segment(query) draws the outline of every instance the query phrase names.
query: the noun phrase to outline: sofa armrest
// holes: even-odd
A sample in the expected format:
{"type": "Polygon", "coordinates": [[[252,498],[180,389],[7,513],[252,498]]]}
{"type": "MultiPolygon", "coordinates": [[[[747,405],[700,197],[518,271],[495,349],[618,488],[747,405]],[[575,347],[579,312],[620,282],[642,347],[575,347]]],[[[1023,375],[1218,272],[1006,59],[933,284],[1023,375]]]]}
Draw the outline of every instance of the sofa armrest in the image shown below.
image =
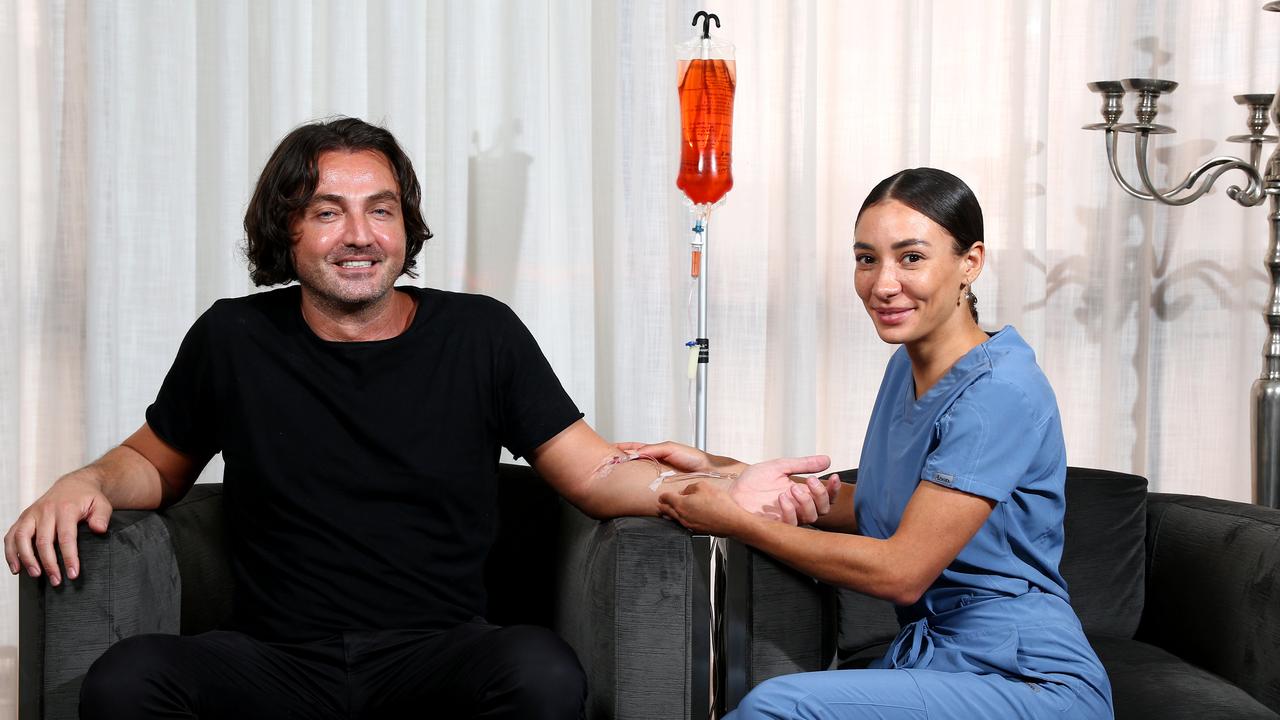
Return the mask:
{"type": "MultiPolygon", "coordinates": [[[[588,675],[588,719],[706,717],[708,707],[710,635],[710,536],[692,535],[667,519],[631,517],[596,522],[564,503],[557,630],[575,650],[588,675]]],[[[724,622],[724,709],[732,709],[753,686],[775,675],[827,669],[834,654],[834,592],[771,558],[733,541],[727,544],[724,622]]]]}
{"type": "Polygon", "coordinates": [[[724,710],[733,710],[748,692],[761,682],[780,675],[825,670],[830,667],[835,653],[836,596],[834,588],[801,573],[768,555],[735,541],[726,542],[724,688],[724,710]]]}
{"type": "Polygon", "coordinates": [[[22,576],[19,583],[20,717],[24,720],[73,720],[78,717],[79,687],[89,666],[113,643],[125,637],[148,632],[178,633],[180,625],[180,588],[178,567],[167,527],[156,513],[137,511],[114,512],[106,535],[95,535],[82,524],[79,531],[79,553],[83,570],[80,577],[52,588],[43,580],[22,576]]]}
{"type": "Polygon", "coordinates": [[[229,615],[232,582],[223,542],[221,484],[198,484],[181,501],[163,511],[115,511],[106,534],[97,536],[81,524],[78,545],[83,574],[54,589],[42,579],[19,579],[20,717],[24,720],[73,720],[78,717],[79,687],[89,666],[111,645],[122,638],[144,633],[196,633],[216,627],[229,615]]]}
{"type": "Polygon", "coordinates": [[[588,677],[587,717],[592,720],[638,718],[690,718],[692,707],[708,708],[708,662],[710,642],[708,583],[709,537],[694,536],[667,519],[630,517],[595,522],[564,502],[556,629],[576,651],[588,677]]]}
{"type": "Polygon", "coordinates": [[[1273,710],[1280,711],[1280,510],[1210,498],[1152,493],[1148,496],[1146,600],[1136,639],[1158,646],[1237,685],[1273,710]]]}

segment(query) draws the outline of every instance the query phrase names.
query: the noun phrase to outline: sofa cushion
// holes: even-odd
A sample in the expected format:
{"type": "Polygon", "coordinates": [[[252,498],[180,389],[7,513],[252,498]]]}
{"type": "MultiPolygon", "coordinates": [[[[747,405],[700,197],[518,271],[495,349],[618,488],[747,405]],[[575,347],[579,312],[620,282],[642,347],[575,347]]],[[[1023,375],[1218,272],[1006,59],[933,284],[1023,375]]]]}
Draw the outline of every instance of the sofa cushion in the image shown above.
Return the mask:
{"type": "Polygon", "coordinates": [[[1275,720],[1280,717],[1240,688],[1211,673],[1191,665],[1165,650],[1134,640],[1102,636],[1091,636],[1090,641],[1103,663],[1112,684],[1116,720],[1131,718],[1160,718],[1164,720],[1275,720]]]}
{"type": "Polygon", "coordinates": [[[847,670],[865,669],[874,661],[884,656],[891,642],[886,641],[865,646],[856,650],[852,650],[837,659],[836,669],[847,670]]]}
{"type": "Polygon", "coordinates": [[[1066,581],[1073,606],[1087,634],[1131,638],[1137,629],[1144,603],[1145,570],[1146,496],[1147,481],[1140,476],[1100,470],[1070,467],[1067,471],[1066,493],[1065,544],[1060,569],[1066,581]]]}

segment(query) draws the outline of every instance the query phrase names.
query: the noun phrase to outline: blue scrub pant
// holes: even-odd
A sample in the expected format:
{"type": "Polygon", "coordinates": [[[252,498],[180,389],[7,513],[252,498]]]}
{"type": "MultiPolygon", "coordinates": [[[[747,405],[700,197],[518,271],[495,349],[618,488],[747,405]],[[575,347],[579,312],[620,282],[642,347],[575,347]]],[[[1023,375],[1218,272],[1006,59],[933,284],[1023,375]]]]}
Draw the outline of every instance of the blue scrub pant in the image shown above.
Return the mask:
{"type": "Polygon", "coordinates": [[[1064,686],[1027,683],[994,674],[956,673],[933,670],[892,669],[874,670],[868,669],[803,673],[772,678],[755,688],[725,720],[972,720],[983,718],[1111,718],[1110,708],[1097,697],[1092,704],[1064,686]]]}
{"type": "Polygon", "coordinates": [[[815,672],[775,677],[757,686],[725,720],[852,720],[856,719],[965,720],[977,718],[1050,718],[1080,720],[1113,718],[1108,678],[1067,603],[1051,595],[1033,593],[1018,597],[972,604],[907,624],[874,669],[815,672]]]}

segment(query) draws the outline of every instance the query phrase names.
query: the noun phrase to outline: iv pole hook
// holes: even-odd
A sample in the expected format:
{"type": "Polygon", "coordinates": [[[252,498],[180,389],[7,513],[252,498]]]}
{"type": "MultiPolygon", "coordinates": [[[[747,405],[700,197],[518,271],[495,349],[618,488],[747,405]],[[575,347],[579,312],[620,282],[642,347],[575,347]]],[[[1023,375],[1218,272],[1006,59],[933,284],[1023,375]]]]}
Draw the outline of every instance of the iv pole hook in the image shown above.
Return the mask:
{"type": "Polygon", "coordinates": [[[704,11],[698,11],[693,18],[691,25],[696,26],[701,18],[703,22],[702,39],[709,39],[709,27],[711,22],[714,21],[717,28],[721,28],[721,23],[719,17],[715,14],[704,11]]]}

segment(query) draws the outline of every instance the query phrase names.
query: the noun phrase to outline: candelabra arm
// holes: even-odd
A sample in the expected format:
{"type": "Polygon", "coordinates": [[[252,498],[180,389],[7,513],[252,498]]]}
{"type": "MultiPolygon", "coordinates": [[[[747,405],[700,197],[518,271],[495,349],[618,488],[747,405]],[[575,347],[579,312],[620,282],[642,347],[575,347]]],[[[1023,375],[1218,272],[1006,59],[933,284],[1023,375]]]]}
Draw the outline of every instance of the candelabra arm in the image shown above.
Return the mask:
{"type": "Polygon", "coordinates": [[[1116,155],[1119,133],[1111,128],[1107,128],[1105,132],[1106,150],[1109,167],[1114,178],[1123,190],[1132,197],[1144,200],[1153,200],[1154,196],[1137,189],[1124,178],[1118,166],[1116,155]]]}
{"type": "Polygon", "coordinates": [[[1135,142],[1135,157],[1140,178],[1145,189],[1151,193],[1146,199],[1153,199],[1166,205],[1181,206],[1189,204],[1205,194],[1222,174],[1234,169],[1242,170],[1248,178],[1248,185],[1243,191],[1237,186],[1230,186],[1227,191],[1228,196],[1241,205],[1247,207],[1257,205],[1265,199],[1261,175],[1257,169],[1246,161],[1227,156],[1213,158],[1189,173],[1183,181],[1165,191],[1157,190],[1151,180],[1147,163],[1149,136],[1148,132],[1137,132],[1135,142]],[[1190,194],[1177,198],[1178,193],[1193,190],[1190,194]],[[1204,180],[1198,189],[1193,189],[1203,176],[1204,180]]]}

